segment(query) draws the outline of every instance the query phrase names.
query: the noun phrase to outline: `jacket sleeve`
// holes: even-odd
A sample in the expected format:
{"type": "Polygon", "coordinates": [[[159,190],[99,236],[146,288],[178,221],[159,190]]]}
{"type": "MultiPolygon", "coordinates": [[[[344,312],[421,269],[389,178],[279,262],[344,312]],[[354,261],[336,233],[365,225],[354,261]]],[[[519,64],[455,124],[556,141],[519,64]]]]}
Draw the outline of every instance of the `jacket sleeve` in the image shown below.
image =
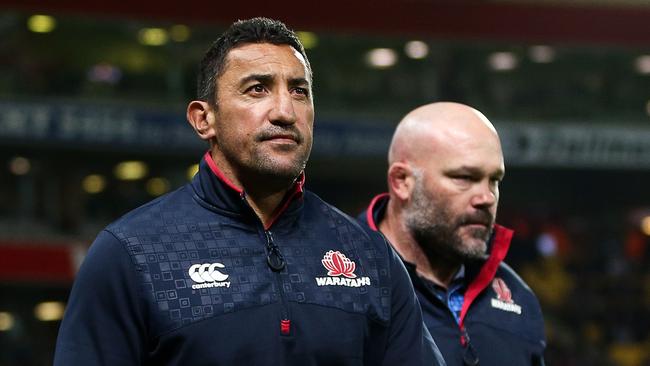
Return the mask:
{"type": "Polygon", "coordinates": [[[140,365],[145,351],[146,338],[138,276],[134,265],[124,246],[110,231],[102,231],[92,245],[78,273],[69,298],[65,314],[59,330],[55,353],[54,366],[82,365],[86,366],[103,365],[140,365]]]}
{"type": "Polygon", "coordinates": [[[384,359],[382,365],[432,365],[447,366],[432,337],[424,325],[420,306],[407,272],[401,260],[388,244],[389,248],[390,266],[392,282],[391,307],[391,318],[388,343],[384,359]]]}

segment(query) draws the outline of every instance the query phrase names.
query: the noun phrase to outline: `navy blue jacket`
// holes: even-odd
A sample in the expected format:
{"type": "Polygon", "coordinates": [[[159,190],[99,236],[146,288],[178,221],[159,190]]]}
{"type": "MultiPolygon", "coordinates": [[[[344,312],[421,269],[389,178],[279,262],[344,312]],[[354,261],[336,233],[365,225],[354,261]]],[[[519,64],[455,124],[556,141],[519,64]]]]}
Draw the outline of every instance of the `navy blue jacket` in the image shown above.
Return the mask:
{"type": "Polygon", "coordinates": [[[127,214],[103,230],[92,245],[75,281],[57,341],[54,364],[58,366],[129,365],[419,365],[442,364],[434,344],[423,325],[421,311],[404,266],[383,238],[303,189],[304,176],[294,185],[269,227],[265,227],[245,200],[245,194],[226,179],[206,153],[192,182],[127,214]]]}
{"type": "MultiPolygon", "coordinates": [[[[465,294],[459,322],[457,322],[446,304],[434,294],[429,284],[416,273],[415,264],[405,263],[423,310],[424,321],[449,366],[479,364],[483,366],[511,366],[544,365],[543,353],[545,348],[545,341],[543,319],[539,303],[533,292],[513,270],[502,261],[507,253],[513,232],[496,224],[494,234],[489,244],[490,255],[487,260],[465,264],[465,294]]],[[[383,218],[389,198],[388,194],[380,194],[373,199],[366,212],[359,216],[359,220],[374,230],[378,230],[378,224],[383,218]]]]}

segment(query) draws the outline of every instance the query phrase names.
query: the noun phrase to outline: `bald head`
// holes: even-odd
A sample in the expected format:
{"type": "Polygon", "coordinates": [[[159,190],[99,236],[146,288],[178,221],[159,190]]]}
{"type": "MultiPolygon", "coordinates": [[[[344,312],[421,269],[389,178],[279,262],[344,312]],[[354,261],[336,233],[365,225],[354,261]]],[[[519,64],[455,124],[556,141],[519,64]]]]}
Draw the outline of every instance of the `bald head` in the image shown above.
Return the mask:
{"type": "Polygon", "coordinates": [[[426,252],[431,262],[444,257],[452,275],[463,260],[482,258],[487,249],[487,245],[495,220],[499,198],[499,185],[505,173],[504,161],[499,139],[496,130],[483,114],[471,107],[459,103],[441,102],[426,105],[416,109],[405,116],[396,129],[389,153],[388,183],[390,196],[385,221],[379,224],[381,230],[395,228],[393,234],[412,239],[426,252]]]}
{"type": "Polygon", "coordinates": [[[419,161],[431,159],[436,149],[445,145],[453,146],[458,144],[465,145],[469,144],[478,145],[483,144],[490,145],[497,150],[495,152],[501,155],[500,144],[496,130],[487,118],[479,111],[466,105],[452,102],[439,102],[422,106],[408,113],[399,124],[394,134],[389,151],[389,164],[396,162],[412,162],[417,164],[419,161]]]}

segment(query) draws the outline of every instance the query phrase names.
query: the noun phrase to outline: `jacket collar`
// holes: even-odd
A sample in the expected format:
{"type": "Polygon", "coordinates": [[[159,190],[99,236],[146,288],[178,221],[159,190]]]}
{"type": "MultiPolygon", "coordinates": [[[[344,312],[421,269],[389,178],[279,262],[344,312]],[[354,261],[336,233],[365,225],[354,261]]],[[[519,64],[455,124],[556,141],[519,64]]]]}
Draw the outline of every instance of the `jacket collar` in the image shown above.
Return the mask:
{"type": "MultiPolygon", "coordinates": [[[[469,282],[468,286],[465,292],[463,306],[461,310],[459,326],[463,329],[465,317],[469,308],[478,295],[486,288],[493,279],[499,266],[505,257],[508,251],[514,231],[499,225],[495,225],[492,237],[489,243],[489,255],[488,259],[481,263],[471,264],[467,266],[467,278],[469,282]]],[[[362,220],[366,220],[369,227],[373,230],[378,231],[378,224],[384,216],[388,201],[390,197],[388,193],[383,193],[373,198],[362,220]]],[[[409,272],[413,281],[418,281],[419,277],[416,273],[416,269],[414,264],[404,261],[405,265],[409,272]]]]}
{"type": "Polygon", "coordinates": [[[372,199],[367,210],[364,218],[367,224],[371,229],[375,231],[379,231],[378,226],[379,223],[384,216],[387,205],[389,198],[389,193],[381,193],[372,199]]]}
{"type": "MultiPolygon", "coordinates": [[[[204,155],[199,164],[199,170],[191,182],[191,186],[194,190],[195,196],[201,203],[209,209],[242,215],[243,214],[256,216],[254,212],[246,200],[246,192],[241,188],[237,186],[225,176],[216,164],[208,151],[204,155]]],[[[303,171],[296,180],[290,190],[288,191],[269,224],[264,229],[268,229],[287,211],[293,211],[302,206],[302,199],[304,192],[305,175],[303,171]]]]}
{"type": "MultiPolygon", "coordinates": [[[[379,223],[384,217],[390,196],[388,193],[382,193],[377,195],[371,200],[365,213],[361,218],[362,220],[367,222],[368,226],[375,231],[379,231],[379,223]]],[[[507,253],[510,246],[510,241],[512,238],[512,230],[500,225],[494,225],[494,230],[489,244],[490,257],[495,256],[499,258],[499,262],[501,262],[507,253]]]]}
{"type": "MultiPolygon", "coordinates": [[[[481,277],[487,277],[488,281],[492,279],[496,273],[496,269],[505,257],[508,251],[513,233],[512,230],[500,225],[495,225],[492,237],[488,244],[489,250],[489,258],[485,261],[481,261],[477,266],[472,263],[468,264],[467,269],[467,276],[473,283],[481,277]],[[491,271],[484,270],[488,262],[490,265],[491,271]]],[[[374,231],[378,231],[378,226],[385,214],[388,203],[390,197],[388,193],[383,193],[374,197],[371,201],[365,214],[361,216],[362,221],[366,221],[368,226],[374,231]]],[[[415,265],[407,262],[405,262],[407,269],[412,270],[415,274],[415,265]]]]}

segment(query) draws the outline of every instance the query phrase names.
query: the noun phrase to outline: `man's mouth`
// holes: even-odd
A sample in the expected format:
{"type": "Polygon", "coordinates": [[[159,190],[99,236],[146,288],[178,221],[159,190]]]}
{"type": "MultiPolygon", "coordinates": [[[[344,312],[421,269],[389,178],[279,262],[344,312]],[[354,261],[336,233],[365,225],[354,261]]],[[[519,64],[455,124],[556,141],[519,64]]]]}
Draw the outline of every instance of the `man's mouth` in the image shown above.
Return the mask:
{"type": "Polygon", "coordinates": [[[489,214],[482,214],[478,215],[474,215],[467,217],[461,221],[461,225],[465,226],[474,227],[480,227],[489,228],[492,226],[493,222],[489,214]]]}
{"type": "Polygon", "coordinates": [[[463,225],[470,226],[481,226],[488,227],[489,225],[488,223],[482,222],[467,222],[463,225]]]}
{"type": "Polygon", "coordinates": [[[301,143],[302,139],[300,135],[296,132],[280,131],[266,131],[261,133],[257,136],[257,140],[262,142],[265,141],[270,141],[278,143],[297,144],[301,143]]]}
{"type": "Polygon", "coordinates": [[[278,134],[280,135],[275,135],[267,136],[262,139],[262,141],[270,141],[286,143],[298,143],[297,139],[295,136],[288,134],[278,134]]]}

